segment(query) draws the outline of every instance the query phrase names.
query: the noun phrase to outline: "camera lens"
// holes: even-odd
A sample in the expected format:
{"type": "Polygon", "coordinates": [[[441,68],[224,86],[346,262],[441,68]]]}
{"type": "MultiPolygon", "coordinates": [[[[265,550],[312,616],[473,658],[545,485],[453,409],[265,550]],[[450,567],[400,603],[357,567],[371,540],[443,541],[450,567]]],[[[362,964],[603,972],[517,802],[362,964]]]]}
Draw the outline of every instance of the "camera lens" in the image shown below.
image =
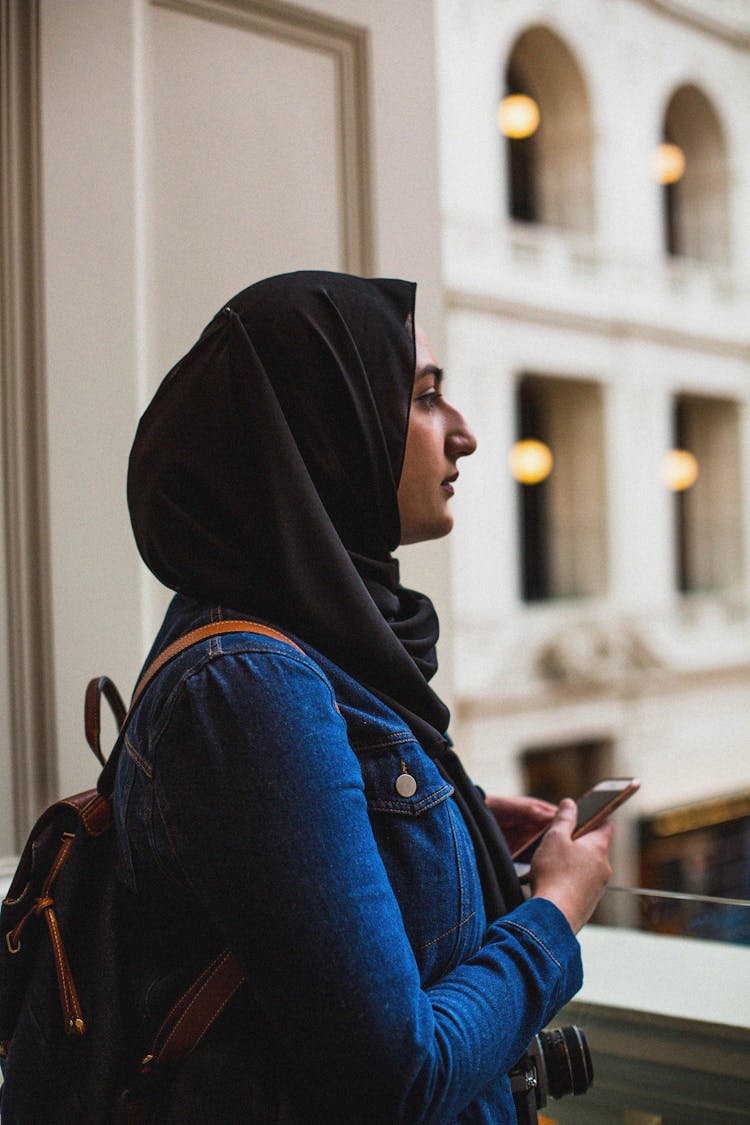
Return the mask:
{"type": "Polygon", "coordinates": [[[546,1066],[549,1092],[552,1098],[557,1099],[567,1094],[579,1095],[585,1093],[593,1083],[593,1068],[589,1049],[584,1033],[574,1025],[539,1032],[539,1037],[546,1066]]]}

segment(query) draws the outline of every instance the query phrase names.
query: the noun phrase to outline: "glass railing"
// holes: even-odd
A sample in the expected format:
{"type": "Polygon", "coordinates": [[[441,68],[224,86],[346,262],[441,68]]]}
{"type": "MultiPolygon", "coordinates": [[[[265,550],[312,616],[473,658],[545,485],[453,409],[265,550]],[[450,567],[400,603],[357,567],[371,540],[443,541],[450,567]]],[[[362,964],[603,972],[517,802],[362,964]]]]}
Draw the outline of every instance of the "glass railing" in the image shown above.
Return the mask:
{"type": "Polygon", "coordinates": [[[750,900],[635,888],[608,887],[600,909],[604,924],[586,926],[580,935],[585,973],[583,990],[556,1018],[553,1026],[574,1025],[583,1030],[590,1050],[595,1083],[584,1096],[550,1100],[540,1112],[540,1122],[562,1125],[733,1125],[750,1121],[750,900]]]}
{"type": "Polygon", "coordinates": [[[609,886],[595,919],[598,923],[666,935],[750,945],[750,901],[742,898],[731,898],[644,888],[609,886]]]}

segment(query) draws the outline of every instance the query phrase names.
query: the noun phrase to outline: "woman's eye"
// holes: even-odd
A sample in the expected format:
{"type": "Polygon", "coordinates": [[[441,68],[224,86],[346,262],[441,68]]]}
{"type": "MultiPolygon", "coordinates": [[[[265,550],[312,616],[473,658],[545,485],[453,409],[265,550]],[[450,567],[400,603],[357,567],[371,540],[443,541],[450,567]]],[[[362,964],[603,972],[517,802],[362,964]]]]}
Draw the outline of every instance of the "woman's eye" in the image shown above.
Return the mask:
{"type": "Polygon", "coordinates": [[[430,409],[434,408],[442,397],[442,395],[437,390],[433,389],[419,396],[417,401],[423,404],[430,409]]]}

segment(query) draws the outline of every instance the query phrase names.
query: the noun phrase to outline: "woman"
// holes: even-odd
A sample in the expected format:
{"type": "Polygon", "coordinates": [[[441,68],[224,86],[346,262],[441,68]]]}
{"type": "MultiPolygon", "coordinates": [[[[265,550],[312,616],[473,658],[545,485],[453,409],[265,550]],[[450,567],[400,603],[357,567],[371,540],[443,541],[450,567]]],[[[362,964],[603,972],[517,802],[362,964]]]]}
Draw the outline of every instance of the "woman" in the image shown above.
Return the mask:
{"type": "MultiPolygon", "coordinates": [[[[608,827],[572,842],[575,806],[563,803],[531,869],[532,898],[524,903],[498,826],[449,745],[447,710],[428,684],[436,666],[437,619],[428,598],[400,586],[393,548],[448,533],[458,460],[476,445],[464,419],[441,394],[441,374],[423,334],[413,332],[415,285],[304,271],[259,282],[230,301],[163,383],[141,422],[131,456],[127,493],[138,548],[156,577],[177,591],[151,655],[198,625],[223,619],[248,618],[281,629],[299,648],[270,637],[238,632],[192,647],[169,665],[146,691],[130,725],[115,789],[121,874],[139,903],[130,979],[144,1041],[181,990],[221,947],[229,946],[246,970],[247,982],[170,1085],[160,1119],[166,1122],[493,1123],[515,1121],[507,1074],[534,1035],[581,986],[581,966],[574,932],[588,919],[608,879],[608,827]]],[[[497,816],[529,832],[553,814],[552,806],[521,799],[494,803],[497,816]]]]}

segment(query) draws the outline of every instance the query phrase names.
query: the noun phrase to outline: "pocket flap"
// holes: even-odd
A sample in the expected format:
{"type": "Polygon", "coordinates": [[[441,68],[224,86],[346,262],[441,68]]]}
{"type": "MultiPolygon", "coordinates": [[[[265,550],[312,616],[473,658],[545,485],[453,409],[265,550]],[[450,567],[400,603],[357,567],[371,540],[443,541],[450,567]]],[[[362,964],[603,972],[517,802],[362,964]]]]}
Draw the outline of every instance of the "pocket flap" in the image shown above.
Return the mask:
{"type": "Polygon", "coordinates": [[[442,777],[435,764],[413,739],[393,745],[371,749],[365,754],[361,754],[359,759],[365,786],[365,793],[368,806],[372,810],[411,816],[416,816],[445,800],[453,791],[453,787],[442,777]]]}

